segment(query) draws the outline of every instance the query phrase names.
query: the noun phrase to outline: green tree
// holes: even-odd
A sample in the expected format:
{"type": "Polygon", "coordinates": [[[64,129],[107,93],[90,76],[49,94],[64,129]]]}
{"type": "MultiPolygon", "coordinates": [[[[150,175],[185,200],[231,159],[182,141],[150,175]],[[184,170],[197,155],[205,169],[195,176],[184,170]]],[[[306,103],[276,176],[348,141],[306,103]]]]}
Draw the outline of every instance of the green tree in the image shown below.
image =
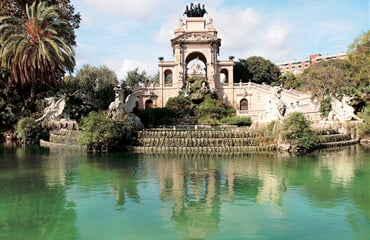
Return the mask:
{"type": "Polygon", "coordinates": [[[64,20],[67,25],[63,28],[69,28],[69,31],[59,31],[58,35],[62,37],[71,45],[76,45],[76,36],[74,31],[79,28],[80,20],[81,22],[81,17],[79,13],[75,13],[75,10],[72,4],[70,4],[70,0],[2,0],[0,3],[0,16],[13,16],[19,19],[27,19],[26,6],[31,5],[35,2],[37,3],[41,2],[45,2],[49,6],[55,6],[60,18],[64,20]]]}
{"type": "Polygon", "coordinates": [[[271,61],[258,56],[253,56],[246,59],[239,59],[239,62],[236,62],[234,68],[234,78],[236,81],[241,80],[244,82],[248,82],[250,80],[253,82],[261,84],[261,83],[270,84],[274,84],[278,83],[280,74],[280,69],[274,64],[271,61]]]}
{"type": "Polygon", "coordinates": [[[296,89],[296,90],[300,89],[300,88],[302,84],[300,75],[296,75],[291,72],[287,72],[279,76],[279,81],[283,88],[288,89],[296,89]]]}
{"type": "Polygon", "coordinates": [[[361,89],[365,93],[369,93],[370,89],[369,90],[370,82],[370,30],[362,34],[354,40],[354,41],[349,47],[347,54],[347,61],[350,66],[350,79],[353,83],[351,85],[361,89]]]}
{"type": "Polygon", "coordinates": [[[152,76],[149,76],[148,78],[150,83],[151,82],[155,84],[159,84],[159,72],[158,72],[152,76]]]}
{"type": "Polygon", "coordinates": [[[234,65],[233,74],[233,78],[235,83],[240,82],[247,82],[252,79],[252,74],[247,70],[245,62],[247,60],[239,59],[239,61],[236,61],[234,65]]]}
{"type": "Polygon", "coordinates": [[[49,6],[44,2],[37,3],[35,2],[30,6],[26,6],[27,19],[20,19],[12,15],[0,17],[0,30],[1,34],[0,39],[2,46],[0,50],[1,60],[1,66],[7,69],[9,73],[9,84],[17,84],[25,87],[29,87],[31,91],[31,97],[34,96],[36,87],[54,85],[60,82],[66,71],[72,72],[75,66],[74,51],[67,41],[57,33],[71,31],[71,29],[66,28],[67,24],[59,15],[55,6],[49,6]]]}
{"type": "Polygon", "coordinates": [[[322,101],[325,97],[325,96],[338,94],[340,89],[350,84],[346,81],[347,77],[346,72],[346,63],[342,60],[331,60],[329,61],[324,61],[314,64],[304,71],[301,78],[302,82],[302,88],[308,91],[310,91],[313,96],[318,97],[322,101]]]}
{"type": "Polygon", "coordinates": [[[73,80],[77,82],[79,88],[84,90],[86,93],[92,92],[100,88],[103,88],[110,87],[113,89],[118,83],[117,77],[114,71],[110,69],[106,66],[105,65],[97,67],[96,66],[92,66],[88,64],[84,64],[81,69],[77,72],[76,76],[77,77],[73,80]]]}
{"type": "Polygon", "coordinates": [[[106,66],[97,67],[89,65],[83,65],[81,69],[77,73],[75,78],[69,79],[69,85],[77,85],[78,89],[82,91],[87,98],[87,102],[91,105],[93,110],[103,110],[107,109],[109,105],[114,99],[114,87],[118,85],[117,77],[114,71],[110,69],[106,66]]]}
{"type": "Polygon", "coordinates": [[[131,88],[137,84],[141,83],[146,84],[148,84],[150,81],[150,77],[148,77],[146,72],[144,71],[139,72],[139,69],[137,68],[133,69],[135,70],[128,71],[125,79],[124,80],[123,84],[125,88],[131,88]]]}

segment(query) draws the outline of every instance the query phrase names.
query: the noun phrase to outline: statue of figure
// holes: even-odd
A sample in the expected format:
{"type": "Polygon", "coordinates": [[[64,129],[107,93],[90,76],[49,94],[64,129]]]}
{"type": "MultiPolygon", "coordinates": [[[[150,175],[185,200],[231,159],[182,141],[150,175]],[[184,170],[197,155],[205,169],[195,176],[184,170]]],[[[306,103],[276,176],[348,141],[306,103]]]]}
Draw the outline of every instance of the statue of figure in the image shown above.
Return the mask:
{"type": "Polygon", "coordinates": [[[122,110],[123,108],[123,104],[124,94],[122,89],[121,86],[117,85],[114,89],[115,95],[115,100],[109,104],[108,117],[114,119],[116,119],[119,114],[122,110]]]}
{"type": "Polygon", "coordinates": [[[197,75],[202,74],[202,70],[200,64],[198,63],[194,64],[191,66],[191,74],[197,75]]]}
{"type": "Polygon", "coordinates": [[[363,120],[361,119],[354,114],[355,109],[351,106],[349,104],[353,97],[347,96],[343,96],[342,101],[340,101],[334,97],[332,95],[331,100],[331,102],[332,110],[330,111],[326,120],[332,120],[330,121],[336,120],[340,120],[338,121],[343,122],[348,121],[354,119],[361,121],[363,120]]]}
{"type": "Polygon", "coordinates": [[[138,98],[136,94],[137,93],[133,93],[128,95],[126,100],[124,104],[123,105],[123,110],[127,113],[132,113],[134,108],[136,107],[137,102],[138,98]]]}
{"type": "Polygon", "coordinates": [[[228,97],[226,93],[223,93],[223,103],[226,105],[228,105],[228,97]]]}
{"type": "Polygon", "coordinates": [[[36,120],[36,122],[39,122],[45,119],[48,120],[58,120],[60,119],[62,114],[65,107],[65,97],[62,97],[56,101],[56,97],[48,97],[50,98],[45,98],[50,105],[44,109],[44,113],[43,116],[36,120]]]}
{"type": "Polygon", "coordinates": [[[108,117],[116,120],[121,113],[132,113],[134,108],[136,107],[137,97],[136,92],[132,93],[127,97],[127,101],[125,101],[124,93],[121,87],[119,85],[114,88],[115,94],[115,100],[109,104],[108,117]]]}
{"type": "Polygon", "coordinates": [[[183,19],[180,18],[179,21],[179,27],[177,28],[182,29],[183,29],[184,24],[183,19]]]}
{"type": "Polygon", "coordinates": [[[202,82],[201,89],[200,89],[203,94],[205,94],[209,92],[209,89],[206,82],[202,82]]]}
{"type": "Polygon", "coordinates": [[[275,120],[280,120],[284,118],[287,108],[286,104],[281,100],[281,93],[283,89],[281,86],[276,86],[271,88],[271,92],[269,100],[264,104],[265,106],[264,112],[259,117],[262,122],[269,122],[275,120]]]}
{"type": "Polygon", "coordinates": [[[213,20],[214,19],[210,18],[207,23],[207,26],[208,30],[216,30],[214,26],[213,25],[213,20]]]}
{"type": "Polygon", "coordinates": [[[207,12],[205,8],[205,6],[203,3],[202,8],[199,2],[197,5],[196,5],[192,3],[190,5],[190,8],[187,4],[185,11],[184,10],[184,15],[187,15],[187,17],[203,17],[207,12]]]}

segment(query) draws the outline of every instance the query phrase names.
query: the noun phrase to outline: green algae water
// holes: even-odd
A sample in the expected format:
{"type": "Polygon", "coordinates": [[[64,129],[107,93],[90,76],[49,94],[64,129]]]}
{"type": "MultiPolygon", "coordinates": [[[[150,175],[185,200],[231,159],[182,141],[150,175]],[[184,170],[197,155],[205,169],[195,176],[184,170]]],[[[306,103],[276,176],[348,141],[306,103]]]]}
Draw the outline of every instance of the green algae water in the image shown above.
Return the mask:
{"type": "Polygon", "coordinates": [[[81,152],[33,147],[21,148],[0,148],[0,239],[148,239],[335,239],[369,239],[370,221],[370,148],[358,145],[345,148],[317,152],[303,156],[292,156],[277,154],[252,154],[231,156],[201,155],[143,155],[124,153],[97,155],[89,155],[81,152]]]}

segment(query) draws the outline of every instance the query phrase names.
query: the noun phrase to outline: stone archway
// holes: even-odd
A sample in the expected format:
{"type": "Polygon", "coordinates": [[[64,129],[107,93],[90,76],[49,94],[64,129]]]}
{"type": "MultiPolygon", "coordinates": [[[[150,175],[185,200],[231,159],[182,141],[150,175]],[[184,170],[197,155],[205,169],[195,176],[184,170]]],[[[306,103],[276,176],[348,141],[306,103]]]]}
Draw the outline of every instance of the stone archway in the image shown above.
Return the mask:
{"type": "Polygon", "coordinates": [[[196,51],[191,53],[186,57],[185,61],[186,67],[186,73],[185,78],[186,80],[189,76],[194,75],[201,76],[207,79],[207,60],[204,54],[200,52],[196,51]]]}
{"type": "Polygon", "coordinates": [[[145,109],[149,109],[153,108],[153,101],[150,99],[149,99],[145,101],[145,109]]]}

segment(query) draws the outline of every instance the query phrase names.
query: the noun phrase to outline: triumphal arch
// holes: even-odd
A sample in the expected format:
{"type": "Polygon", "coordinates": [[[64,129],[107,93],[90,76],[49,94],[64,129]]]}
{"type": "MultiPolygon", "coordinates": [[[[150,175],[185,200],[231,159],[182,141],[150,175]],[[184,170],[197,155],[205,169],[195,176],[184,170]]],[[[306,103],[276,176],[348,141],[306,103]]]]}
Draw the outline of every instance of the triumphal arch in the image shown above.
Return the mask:
{"type": "Polygon", "coordinates": [[[158,65],[159,71],[159,83],[146,86],[140,91],[138,91],[139,108],[165,107],[166,103],[170,98],[178,96],[182,91],[186,96],[186,90],[189,84],[187,80],[193,76],[202,76],[205,80],[202,85],[209,91],[216,94],[224,103],[236,109],[239,116],[249,116],[258,121],[269,121],[283,117],[282,115],[291,111],[298,111],[306,113],[312,117],[319,116],[318,105],[313,101],[309,95],[292,90],[282,89],[275,87],[247,82],[233,78],[233,71],[234,61],[232,56],[225,60],[218,59],[221,45],[221,40],[216,29],[213,24],[213,19],[204,17],[207,13],[204,7],[199,4],[192,4],[186,7],[184,17],[179,20],[178,26],[174,32],[174,36],[171,40],[171,45],[173,52],[174,60],[166,60],[160,56],[158,65]]]}

